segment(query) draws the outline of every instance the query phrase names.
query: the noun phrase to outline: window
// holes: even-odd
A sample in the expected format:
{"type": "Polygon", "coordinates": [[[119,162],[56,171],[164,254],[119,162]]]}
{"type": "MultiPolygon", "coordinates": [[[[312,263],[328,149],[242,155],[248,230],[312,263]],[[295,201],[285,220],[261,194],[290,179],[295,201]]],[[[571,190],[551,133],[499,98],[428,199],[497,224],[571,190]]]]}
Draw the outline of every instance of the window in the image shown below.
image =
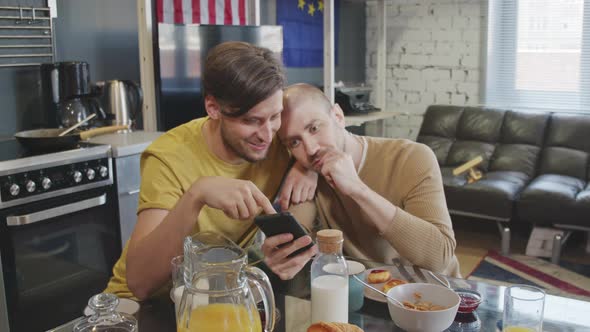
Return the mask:
{"type": "Polygon", "coordinates": [[[487,105],[500,107],[545,109],[590,112],[590,0],[489,0],[488,23],[488,39],[485,99],[487,105]]]}

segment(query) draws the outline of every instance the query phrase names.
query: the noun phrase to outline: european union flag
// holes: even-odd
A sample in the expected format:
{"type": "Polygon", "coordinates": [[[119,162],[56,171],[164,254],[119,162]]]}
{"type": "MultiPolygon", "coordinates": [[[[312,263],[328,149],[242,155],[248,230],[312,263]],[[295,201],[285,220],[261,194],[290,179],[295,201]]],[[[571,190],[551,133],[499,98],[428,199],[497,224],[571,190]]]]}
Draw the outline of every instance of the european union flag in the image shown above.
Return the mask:
{"type": "MultiPolygon", "coordinates": [[[[323,20],[324,0],[277,0],[277,24],[283,26],[283,61],[286,67],[323,67],[323,20]]],[[[337,41],[339,1],[334,0],[335,26],[335,38],[337,41]]],[[[337,42],[334,49],[337,49],[337,42]]]]}

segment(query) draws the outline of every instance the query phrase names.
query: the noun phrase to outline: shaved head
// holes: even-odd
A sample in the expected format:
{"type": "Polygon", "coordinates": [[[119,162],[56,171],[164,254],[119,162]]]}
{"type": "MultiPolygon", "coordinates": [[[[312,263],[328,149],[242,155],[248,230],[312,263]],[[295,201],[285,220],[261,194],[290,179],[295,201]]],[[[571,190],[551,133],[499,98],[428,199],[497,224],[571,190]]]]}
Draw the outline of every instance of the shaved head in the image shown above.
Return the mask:
{"type": "Polygon", "coordinates": [[[345,134],[345,127],[344,116],[341,109],[337,104],[333,105],[320,89],[308,84],[295,84],[286,88],[283,93],[283,111],[281,115],[282,123],[278,133],[281,142],[287,146],[293,155],[304,167],[320,171],[312,164],[329,149],[344,150],[345,134]]]}
{"type": "MultiPolygon", "coordinates": [[[[314,110],[324,110],[328,113],[332,107],[332,105],[328,99],[320,89],[312,85],[303,83],[289,85],[284,91],[283,100],[283,105],[284,109],[283,112],[288,112],[296,109],[296,106],[303,104],[303,102],[314,105],[314,110]]],[[[305,110],[311,110],[307,108],[302,108],[305,110]]]]}

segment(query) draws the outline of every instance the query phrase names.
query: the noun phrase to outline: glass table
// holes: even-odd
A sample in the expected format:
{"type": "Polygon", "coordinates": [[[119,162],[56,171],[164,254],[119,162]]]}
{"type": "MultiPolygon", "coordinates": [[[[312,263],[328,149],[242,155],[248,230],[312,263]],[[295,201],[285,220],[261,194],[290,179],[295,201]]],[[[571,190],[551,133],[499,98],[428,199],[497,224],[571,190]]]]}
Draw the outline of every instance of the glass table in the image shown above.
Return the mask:
{"type": "MultiPolygon", "coordinates": [[[[282,281],[273,275],[267,272],[271,278],[275,292],[279,309],[282,317],[278,322],[276,331],[293,332],[305,331],[310,324],[310,280],[309,265],[293,279],[289,281],[282,281]]],[[[459,314],[455,322],[448,331],[497,331],[498,322],[502,319],[504,293],[507,288],[482,282],[446,277],[452,288],[466,288],[475,290],[482,295],[483,301],[474,314],[459,314]],[[469,329],[470,323],[479,319],[480,329],[469,329]],[[462,322],[463,329],[459,328],[458,322],[462,322]]],[[[543,329],[548,332],[557,331],[590,331],[590,302],[548,294],[546,298],[543,329]]],[[[380,331],[404,331],[393,323],[390,317],[387,304],[365,298],[363,307],[358,311],[349,313],[349,322],[357,325],[367,332],[380,331]]],[[[369,268],[383,265],[384,264],[355,259],[369,268]]],[[[412,271],[412,267],[407,267],[407,271],[412,271]]],[[[416,278],[418,282],[424,281],[416,278]]]]}
{"type": "MultiPolygon", "coordinates": [[[[280,317],[276,325],[275,332],[305,332],[310,324],[310,263],[293,279],[288,281],[282,281],[272,273],[264,266],[260,266],[268,275],[272,282],[280,317]]],[[[553,295],[547,295],[545,304],[544,325],[544,331],[550,332],[557,331],[590,331],[590,302],[553,295]]],[[[469,288],[477,291],[483,296],[483,301],[476,311],[481,327],[477,329],[465,329],[461,331],[498,331],[498,321],[502,319],[503,301],[505,287],[481,282],[446,277],[453,288],[469,288]]],[[[159,300],[155,299],[142,303],[140,311],[136,315],[139,322],[139,332],[159,332],[176,331],[173,305],[169,299],[159,300]]],[[[367,332],[403,331],[394,324],[390,317],[386,303],[382,303],[365,298],[363,307],[358,311],[349,313],[349,322],[357,325],[367,332]]],[[[369,268],[384,265],[378,263],[355,259],[369,268]]],[[[467,314],[459,319],[465,322],[474,321],[474,316],[467,314]]],[[[51,331],[71,331],[73,324],[61,327],[51,331]]]]}

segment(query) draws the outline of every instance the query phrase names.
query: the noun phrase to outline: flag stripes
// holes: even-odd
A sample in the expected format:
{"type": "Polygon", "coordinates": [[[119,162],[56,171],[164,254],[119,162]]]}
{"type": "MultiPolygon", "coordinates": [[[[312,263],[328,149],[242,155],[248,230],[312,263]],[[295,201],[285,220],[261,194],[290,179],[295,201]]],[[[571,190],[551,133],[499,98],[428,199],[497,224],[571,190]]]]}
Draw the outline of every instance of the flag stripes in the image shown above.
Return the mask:
{"type": "Polygon", "coordinates": [[[156,0],[156,11],[158,23],[183,24],[206,24],[229,25],[246,25],[246,0],[156,0]]]}

